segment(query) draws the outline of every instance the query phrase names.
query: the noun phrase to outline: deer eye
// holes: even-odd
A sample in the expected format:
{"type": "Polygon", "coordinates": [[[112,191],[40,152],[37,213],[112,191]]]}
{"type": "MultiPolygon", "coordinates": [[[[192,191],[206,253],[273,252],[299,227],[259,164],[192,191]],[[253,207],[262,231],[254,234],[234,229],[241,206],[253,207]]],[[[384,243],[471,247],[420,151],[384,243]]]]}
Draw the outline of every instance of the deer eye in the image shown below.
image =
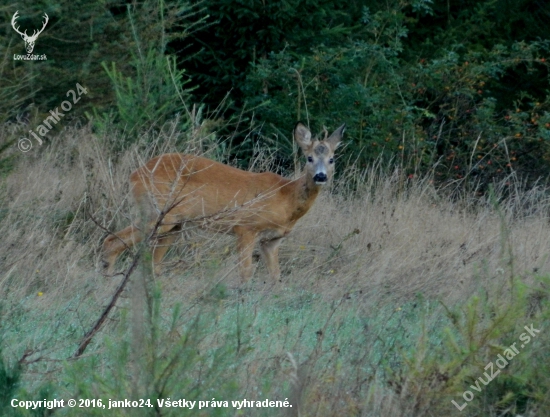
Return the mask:
{"type": "Polygon", "coordinates": [[[333,164],[334,163],[334,159],[332,158],[330,158],[328,162],[330,163],[328,164],[333,164]]]}
{"type": "Polygon", "coordinates": [[[310,156],[308,156],[307,159],[308,162],[311,163],[313,162],[313,158],[310,156]]]}

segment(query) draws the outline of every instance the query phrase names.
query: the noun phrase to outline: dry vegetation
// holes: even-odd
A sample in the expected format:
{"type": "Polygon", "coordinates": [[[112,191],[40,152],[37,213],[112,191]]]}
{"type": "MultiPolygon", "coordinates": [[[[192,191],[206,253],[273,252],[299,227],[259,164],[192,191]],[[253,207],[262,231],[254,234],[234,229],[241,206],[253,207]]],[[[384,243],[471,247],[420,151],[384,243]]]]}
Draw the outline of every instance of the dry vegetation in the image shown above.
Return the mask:
{"type": "MultiPolygon", "coordinates": [[[[348,171],[324,194],[281,246],[282,284],[272,284],[260,262],[251,283],[240,288],[233,238],[186,229],[166,258],[164,272],[145,293],[137,283],[148,282],[147,264],[135,273],[113,312],[81,360],[63,362],[73,354],[80,339],[106,307],[122,277],[105,278],[96,270],[101,243],[106,234],[95,222],[112,231],[128,225],[136,216],[128,198],[128,174],[151,156],[173,149],[178,133],[161,134],[146,151],[133,149],[113,159],[104,147],[104,141],[84,129],[63,131],[51,144],[19,156],[14,170],[2,179],[0,191],[0,277],[3,353],[7,367],[23,363],[22,388],[30,396],[47,383],[58,398],[122,398],[136,396],[209,399],[290,399],[295,406],[289,415],[327,416],[332,415],[392,416],[449,415],[548,415],[550,404],[542,394],[550,387],[550,378],[543,373],[549,362],[543,342],[550,340],[547,330],[550,238],[549,205],[546,189],[516,190],[517,182],[499,185],[493,196],[472,198],[475,192],[459,194],[435,188],[429,179],[403,179],[396,170],[392,176],[375,167],[362,172],[348,171]],[[517,339],[525,324],[544,329],[538,339],[460,414],[450,401],[464,402],[462,394],[500,350],[517,339]],[[530,364],[530,374],[519,370],[530,364]]],[[[235,409],[221,409],[188,415],[235,415],[235,409]]],[[[289,411],[253,409],[245,415],[271,415],[289,411]]],[[[119,271],[131,264],[131,255],[118,262],[119,271]]],[[[131,410],[116,410],[107,415],[134,415],[131,410]]],[[[254,170],[270,162],[257,161],[254,170]]],[[[60,415],[71,415],[71,410],[59,410],[60,415]]]]}

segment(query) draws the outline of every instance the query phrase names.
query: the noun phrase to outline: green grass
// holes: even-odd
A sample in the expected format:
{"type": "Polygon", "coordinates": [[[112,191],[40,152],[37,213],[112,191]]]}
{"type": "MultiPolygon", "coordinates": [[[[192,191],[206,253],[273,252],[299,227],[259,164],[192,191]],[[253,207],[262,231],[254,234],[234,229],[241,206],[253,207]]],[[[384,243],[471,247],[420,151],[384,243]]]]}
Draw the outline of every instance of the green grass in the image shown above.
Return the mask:
{"type": "MultiPolygon", "coordinates": [[[[449,406],[452,398],[461,403],[461,391],[450,397],[448,390],[454,377],[464,378],[463,389],[468,387],[468,378],[483,374],[476,362],[486,364],[496,355],[491,347],[498,343],[504,346],[517,339],[521,326],[541,319],[512,316],[506,318],[510,329],[475,346],[471,344],[473,339],[481,338],[500,316],[489,318],[475,315],[470,342],[460,332],[468,327],[469,308],[492,309],[490,303],[480,307],[481,300],[477,296],[453,313],[447,315],[439,302],[418,297],[398,307],[383,303],[373,306],[365,298],[353,295],[329,302],[320,295],[307,291],[287,288],[277,293],[229,290],[223,298],[204,300],[187,312],[183,306],[164,306],[157,291],[153,309],[159,309],[151,321],[152,329],[141,323],[145,334],[140,341],[144,346],[145,366],[135,364],[131,306],[122,307],[112,315],[112,321],[98,336],[82,360],[63,362],[73,354],[83,330],[91,325],[96,307],[84,297],[78,295],[53,309],[46,315],[32,307],[39,297],[31,296],[11,307],[2,324],[4,357],[21,358],[27,348],[37,350],[28,360],[19,391],[28,396],[47,386],[53,396],[77,398],[135,398],[136,392],[132,381],[150,373],[141,393],[152,399],[163,398],[199,400],[278,399],[291,398],[296,407],[299,403],[305,415],[328,415],[338,410],[349,415],[379,415],[376,411],[368,412],[375,384],[381,390],[396,389],[409,412],[423,412],[428,400],[430,410],[454,412],[449,406]],[[164,371],[170,382],[160,391],[157,382],[164,371]],[[431,379],[436,368],[444,378],[435,385],[431,379]],[[452,340],[462,346],[456,353],[448,344],[452,340]],[[196,384],[198,376],[205,377],[205,384],[196,384]],[[164,370],[167,362],[173,362],[168,372],[164,370]],[[461,353],[464,363],[455,363],[461,353]],[[521,318],[517,326],[510,323],[521,318]],[[304,386],[298,387],[297,378],[304,386]]],[[[529,383],[522,380],[522,376],[531,374],[533,369],[520,369],[513,361],[513,372],[506,371],[469,405],[468,411],[483,411],[482,402],[492,398],[496,403],[504,401],[508,391],[514,393],[517,412],[523,412],[528,404],[529,383]]],[[[539,355],[548,336],[541,332],[541,340],[535,340],[517,361],[523,365],[539,355]]],[[[129,411],[72,410],[68,408],[55,412],[60,415],[136,415],[129,411]]],[[[221,408],[213,415],[235,415],[233,408],[221,408]]],[[[246,415],[272,415],[268,410],[247,410],[246,415]]],[[[188,415],[180,411],[164,409],[164,415],[188,415]]],[[[542,363],[530,365],[542,369],[542,363]]]]}

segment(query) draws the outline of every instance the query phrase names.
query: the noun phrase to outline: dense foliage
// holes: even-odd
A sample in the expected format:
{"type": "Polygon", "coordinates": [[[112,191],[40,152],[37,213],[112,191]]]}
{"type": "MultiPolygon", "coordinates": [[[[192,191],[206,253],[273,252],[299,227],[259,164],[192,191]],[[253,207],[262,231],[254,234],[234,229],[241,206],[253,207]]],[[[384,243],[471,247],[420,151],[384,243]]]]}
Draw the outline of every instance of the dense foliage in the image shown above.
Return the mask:
{"type": "MultiPolygon", "coordinates": [[[[81,1],[19,6],[23,27],[35,27],[43,11],[50,15],[49,28],[40,37],[36,47],[49,56],[48,61],[3,63],[0,72],[2,77],[0,113],[3,121],[16,119],[33,107],[42,115],[57,105],[74,82],[85,83],[92,93],[90,99],[70,116],[89,115],[98,129],[117,128],[126,131],[129,144],[145,129],[158,128],[179,113],[183,130],[204,123],[190,109],[195,102],[205,108],[201,118],[213,120],[220,140],[230,137],[237,155],[246,160],[258,145],[276,147],[283,161],[290,162],[292,149],[287,134],[297,119],[307,121],[313,129],[330,128],[344,121],[349,125],[345,160],[366,166],[377,158],[398,160],[409,179],[420,172],[433,172],[436,181],[475,179],[486,185],[496,178],[511,174],[535,180],[550,173],[549,42],[544,36],[550,20],[550,6],[545,2],[498,0],[448,2],[441,0],[394,0],[387,2],[360,0],[344,3],[332,0],[259,2],[252,0],[214,0],[190,4],[183,1],[151,2],[126,4],[115,0],[92,5],[81,1]]],[[[8,24],[17,7],[4,7],[0,37],[9,55],[22,52],[22,42],[8,24]]]]}

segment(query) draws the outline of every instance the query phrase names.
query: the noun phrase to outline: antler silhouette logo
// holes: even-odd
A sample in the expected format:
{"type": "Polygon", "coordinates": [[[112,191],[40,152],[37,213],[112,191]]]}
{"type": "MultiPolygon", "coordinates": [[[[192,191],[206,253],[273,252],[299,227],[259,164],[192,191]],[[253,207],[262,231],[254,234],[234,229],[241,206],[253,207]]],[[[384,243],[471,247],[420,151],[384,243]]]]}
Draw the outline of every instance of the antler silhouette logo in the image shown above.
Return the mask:
{"type": "Polygon", "coordinates": [[[37,31],[36,28],[31,36],[27,35],[26,30],[25,32],[21,32],[18,27],[15,26],[18,15],[18,11],[16,11],[12,18],[11,24],[14,30],[21,36],[25,43],[25,47],[28,54],[32,54],[38,36],[43,32],[49,20],[48,14],[44,13],[44,18],[45,20],[41,29],[37,31]]]}

